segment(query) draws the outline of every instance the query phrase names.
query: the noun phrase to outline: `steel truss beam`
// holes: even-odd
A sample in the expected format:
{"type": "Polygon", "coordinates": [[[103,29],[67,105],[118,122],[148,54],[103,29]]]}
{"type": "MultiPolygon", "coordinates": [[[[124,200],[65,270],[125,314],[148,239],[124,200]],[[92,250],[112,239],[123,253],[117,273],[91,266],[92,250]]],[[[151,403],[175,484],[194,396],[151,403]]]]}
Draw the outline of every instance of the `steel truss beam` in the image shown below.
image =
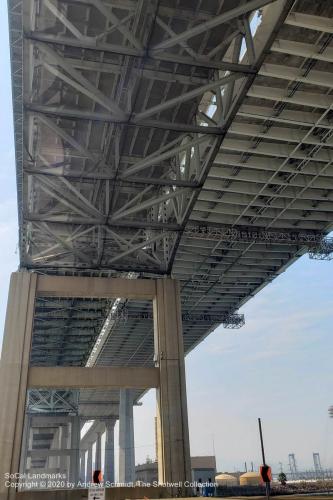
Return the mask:
{"type": "Polygon", "coordinates": [[[250,0],[250,1],[226,12],[212,19],[198,25],[177,35],[173,35],[165,41],[158,44],[153,47],[155,51],[171,47],[185,41],[222,24],[238,18],[242,16],[258,9],[270,3],[270,0],[250,0]]]}
{"type": "MultiPolygon", "coordinates": [[[[184,313],[182,315],[182,320],[184,323],[205,324],[209,325],[216,324],[222,324],[226,328],[240,328],[245,324],[244,315],[236,313],[216,314],[206,314],[184,313]]],[[[112,316],[112,319],[123,322],[133,321],[134,320],[148,321],[153,322],[153,312],[133,312],[126,308],[122,308],[120,311],[116,310],[112,316]]]]}
{"type": "MultiPolygon", "coordinates": [[[[52,44],[91,50],[97,52],[101,52],[133,57],[141,59],[145,56],[148,60],[180,64],[184,65],[217,70],[239,72],[253,74],[254,70],[249,65],[243,64],[236,64],[225,61],[208,60],[205,58],[192,58],[175,54],[147,52],[124,46],[106,43],[101,42],[97,43],[93,40],[87,40],[86,38],[81,40],[64,36],[56,36],[48,33],[30,32],[25,35],[26,38],[34,42],[43,42],[47,44],[52,44]]],[[[268,4],[275,0],[267,0],[268,4]]]]}
{"type": "Polygon", "coordinates": [[[66,118],[74,120],[84,120],[108,123],[121,124],[129,126],[138,126],[148,128],[153,128],[165,130],[170,130],[182,132],[211,134],[214,135],[222,135],[224,131],[221,127],[213,126],[194,125],[183,123],[166,122],[162,120],[146,119],[139,119],[135,117],[122,120],[108,114],[98,112],[83,111],[73,108],[60,109],[56,106],[33,104],[25,104],[25,109],[32,112],[66,118]]]}
{"type": "Polygon", "coordinates": [[[303,245],[311,247],[321,245],[323,241],[331,244],[333,238],[326,238],[324,234],[320,232],[290,231],[281,231],[260,229],[256,230],[252,227],[244,228],[217,227],[211,226],[197,225],[199,226],[188,226],[184,232],[184,236],[191,238],[215,241],[242,242],[263,242],[269,244],[278,243],[282,243],[290,245],[303,245]]]}
{"type": "Polygon", "coordinates": [[[79,396],[79,391],[59,390],[49,390],[29,389],[27,395],[27,411],[29,414],[58,413],[63,413],[78,414],[79,396]]]}

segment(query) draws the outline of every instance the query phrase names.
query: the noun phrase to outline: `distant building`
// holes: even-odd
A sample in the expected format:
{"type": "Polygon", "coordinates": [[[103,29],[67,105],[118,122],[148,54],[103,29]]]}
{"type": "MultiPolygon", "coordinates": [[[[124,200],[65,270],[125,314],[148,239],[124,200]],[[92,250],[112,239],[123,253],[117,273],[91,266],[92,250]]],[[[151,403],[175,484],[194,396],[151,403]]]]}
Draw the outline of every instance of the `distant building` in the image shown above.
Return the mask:
{"type": "MultiPolygon", "coordinates": [[[[210,479],[213,482],[216,474],[216,461],[214,456],[197,456],[195,457],[191,457],[191,477],[192,481],[199,481],[199,478],[202,482],[206,482],[210,479]]],[[[147,483],[153,483],[154,481],[158,481],[158,465],[156,461],[152,462],[148,461],[144,464],[137,465],[135,469],[136,481],[147,483]]]]}
{"type": "Polygon", "coordinates": [[[216,473],[216,460],[214,456],[196,456],[191,458],[191,467],[192,481],[197,481],[201,480],[203,482],[208,482],[210,479],[213,483],[216,473]]]}
{"type": "Polygon", "coordinates": [[[136,481],[138,481],[152,484],[153,482],[158,480],[158,465],[156,461],[152,462],[149,462],[135,466],[135,475],[136,481]]]}

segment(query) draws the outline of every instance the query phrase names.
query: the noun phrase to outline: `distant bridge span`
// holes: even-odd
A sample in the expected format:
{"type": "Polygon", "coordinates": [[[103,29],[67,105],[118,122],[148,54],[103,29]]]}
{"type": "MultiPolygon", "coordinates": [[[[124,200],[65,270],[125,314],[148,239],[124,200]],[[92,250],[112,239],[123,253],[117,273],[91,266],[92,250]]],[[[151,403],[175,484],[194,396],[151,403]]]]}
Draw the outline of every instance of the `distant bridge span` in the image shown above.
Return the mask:
{"type": "MultiPolygon", "coordinates": [[[[41,274],[65,276],[148,278],[171,277],[180,281],[185,353],[191,350],[221,322],[227,327],[240,327],[244,321],[237,309],[306,251],[315,257],[329,258],[333,248],[332,241],[325,238],[333,226],[333,65],[333,6],[331,1],[287,0],[211,0],[203,2],[160,0],[53,0],[9,1],[21,268],[41,274]]],[[[34,366],[154,366],[152,303],[143,299],[44,297],[36,298],[30,363],[34,366]]],[[[83,414],[87,409],[87,400],[94,401],[94,394],[84,389],[81,396],[83,414]]],[[[95,413],[108,414],[97,393],[95,413]]],[[[112,410],[117,416],[118,406],[113,403],[112,410]]]]}

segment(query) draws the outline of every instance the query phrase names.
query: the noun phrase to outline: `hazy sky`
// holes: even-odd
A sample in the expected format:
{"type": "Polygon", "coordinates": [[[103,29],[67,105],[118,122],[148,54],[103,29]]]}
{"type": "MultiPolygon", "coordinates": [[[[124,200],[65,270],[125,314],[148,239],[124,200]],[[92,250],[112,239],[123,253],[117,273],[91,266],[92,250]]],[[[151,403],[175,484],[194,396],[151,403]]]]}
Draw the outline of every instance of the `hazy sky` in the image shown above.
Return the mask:
{"type": "MultiPolygon", "coordinates": [[[[245,461],[260,464],[260,447],[258,439],[257,417],[262,417],[267,459],[277,469],[281,461],[287,471],[288,453],[295,453],[299,468],[312,467],[312,452],[320,452],[322,464],[326,467],[333,467],[333,419],[329,419],[327,410],[333,399],[333,380],[332,359],[333,347],[332,324],[333,296],[332,291],[333,263],[314,261],[305,256],[249,302],[242,310],[246,319],[246,325],[239,330],[226,330],[219,328],[186,358],[191,454],[211,454],[215,445],[218,469],[231,471],[242,466],[245,461]]],[[[153,453],[153,447],[143,449],[145,442],[153,443],[152,422],[155,409],[154,394],[148,394],[145,406],[136,409],[136,438],[137,454],[140,458],[153,453]]]]}
{"type": "MultiPolygon", "coordinates": [[[[243,466],[244,461],[260,463],[257,417],[262,416],[267,459],[276,468],[281,461],[287,470],[288,453],[295,452],[299,468],[312,467],[312,452],[320,452],[323,467],[333,467],[333,420],[328,418],[328,406],[333,403],[333,343],[332,322],[333,300],[333,262],[311,261],[306,255],[242,308],[247,324],[241,330],[226,330],[219,328],[186,359],[190,434],[192,455],[216,453],[218,470],[232,470],[243,466]]],[[[2,47],[0,61],[1,83],[0,158],[0,331],[2,335],[7,297],[9,274],[18,267],[16,196],[11,101],[6,2],[0,3],[0,42],[2,47]]],[[[145,398],[143,406],[135,408],[136,454],[137,462],[142,462],[147,455],[154,456],[154,434],[155,396],[152,390],[145,398]]]]}

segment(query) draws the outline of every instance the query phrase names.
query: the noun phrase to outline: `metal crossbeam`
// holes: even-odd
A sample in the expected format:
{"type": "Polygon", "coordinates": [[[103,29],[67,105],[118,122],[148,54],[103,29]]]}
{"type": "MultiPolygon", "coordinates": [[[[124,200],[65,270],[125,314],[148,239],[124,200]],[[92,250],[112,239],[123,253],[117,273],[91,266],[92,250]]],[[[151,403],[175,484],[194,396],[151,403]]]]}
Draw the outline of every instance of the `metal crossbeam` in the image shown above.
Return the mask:
{"type": "MultiPolygon", "coordinates": [[[[75,38],[69,37],[62,35],[54,35],[49,33],[31,32],[25,35],[27,39],[36,42],[44,42],[48,44],[61,45],[71,47],[76,47],[84,49],[88,49],[94,51],[133,57],[141,59],[145,57],[149,60],[180,64],[224,71],[232,71],[253,74],[254,70],[249,65],[243,64],[236,64],[225,61],[210,60],[204,57],[192,58],[176,54],[160,52],[156,53],[150,50],[146,51],[133,48],[132,47],[102,42],[98,42],[94,39],[85,38],[80,40],[75,38]]],[[[275,0],[269,0],[270,3],[275,0]]]]}
{"type": "MultiPolygon", "coordinates": [[[[244,315],[236,313],[216,314],[206,314],[184,313],[182,315],[182,320],[184,323],[205,324],[209,325],[218,324],[222,324],[226,328],[241,328],[245,323],[244,315]]],[[[152,322],[153,320],[153,312],[135,312],[131,311],[125,307],[115,310],[111,318],[116,321],[127,322],[137,320],[144,321],[144,320],[152,322]]]]}
{"type": "Polygon", "coordinates": [[[183,235],[189,238],[193,238],[216,241],[226,241],[231,242],[236,241],[245,242],[284,243],[294,245],[317,245],[326,240],[330,246],[332,239],[330,238],[324,238],[324,234],[319,232],[290,231],[256,230],[252,228],[244,228],[240,229],[225,227],[203,226],[197,225],[199,226],[187,226],[183,235]]]}
{"type": "Polygon", "coordinates": [[[157,51],[158,50],[168,48],[185,41],[222,24],[230,21],[243,15],[260,8],[270,3],[273,0],[250,0],[250,1],[239,6],[196,26],[177,35],[175,35],[160,43],[154,46],[153,50],[157,51]]]}

